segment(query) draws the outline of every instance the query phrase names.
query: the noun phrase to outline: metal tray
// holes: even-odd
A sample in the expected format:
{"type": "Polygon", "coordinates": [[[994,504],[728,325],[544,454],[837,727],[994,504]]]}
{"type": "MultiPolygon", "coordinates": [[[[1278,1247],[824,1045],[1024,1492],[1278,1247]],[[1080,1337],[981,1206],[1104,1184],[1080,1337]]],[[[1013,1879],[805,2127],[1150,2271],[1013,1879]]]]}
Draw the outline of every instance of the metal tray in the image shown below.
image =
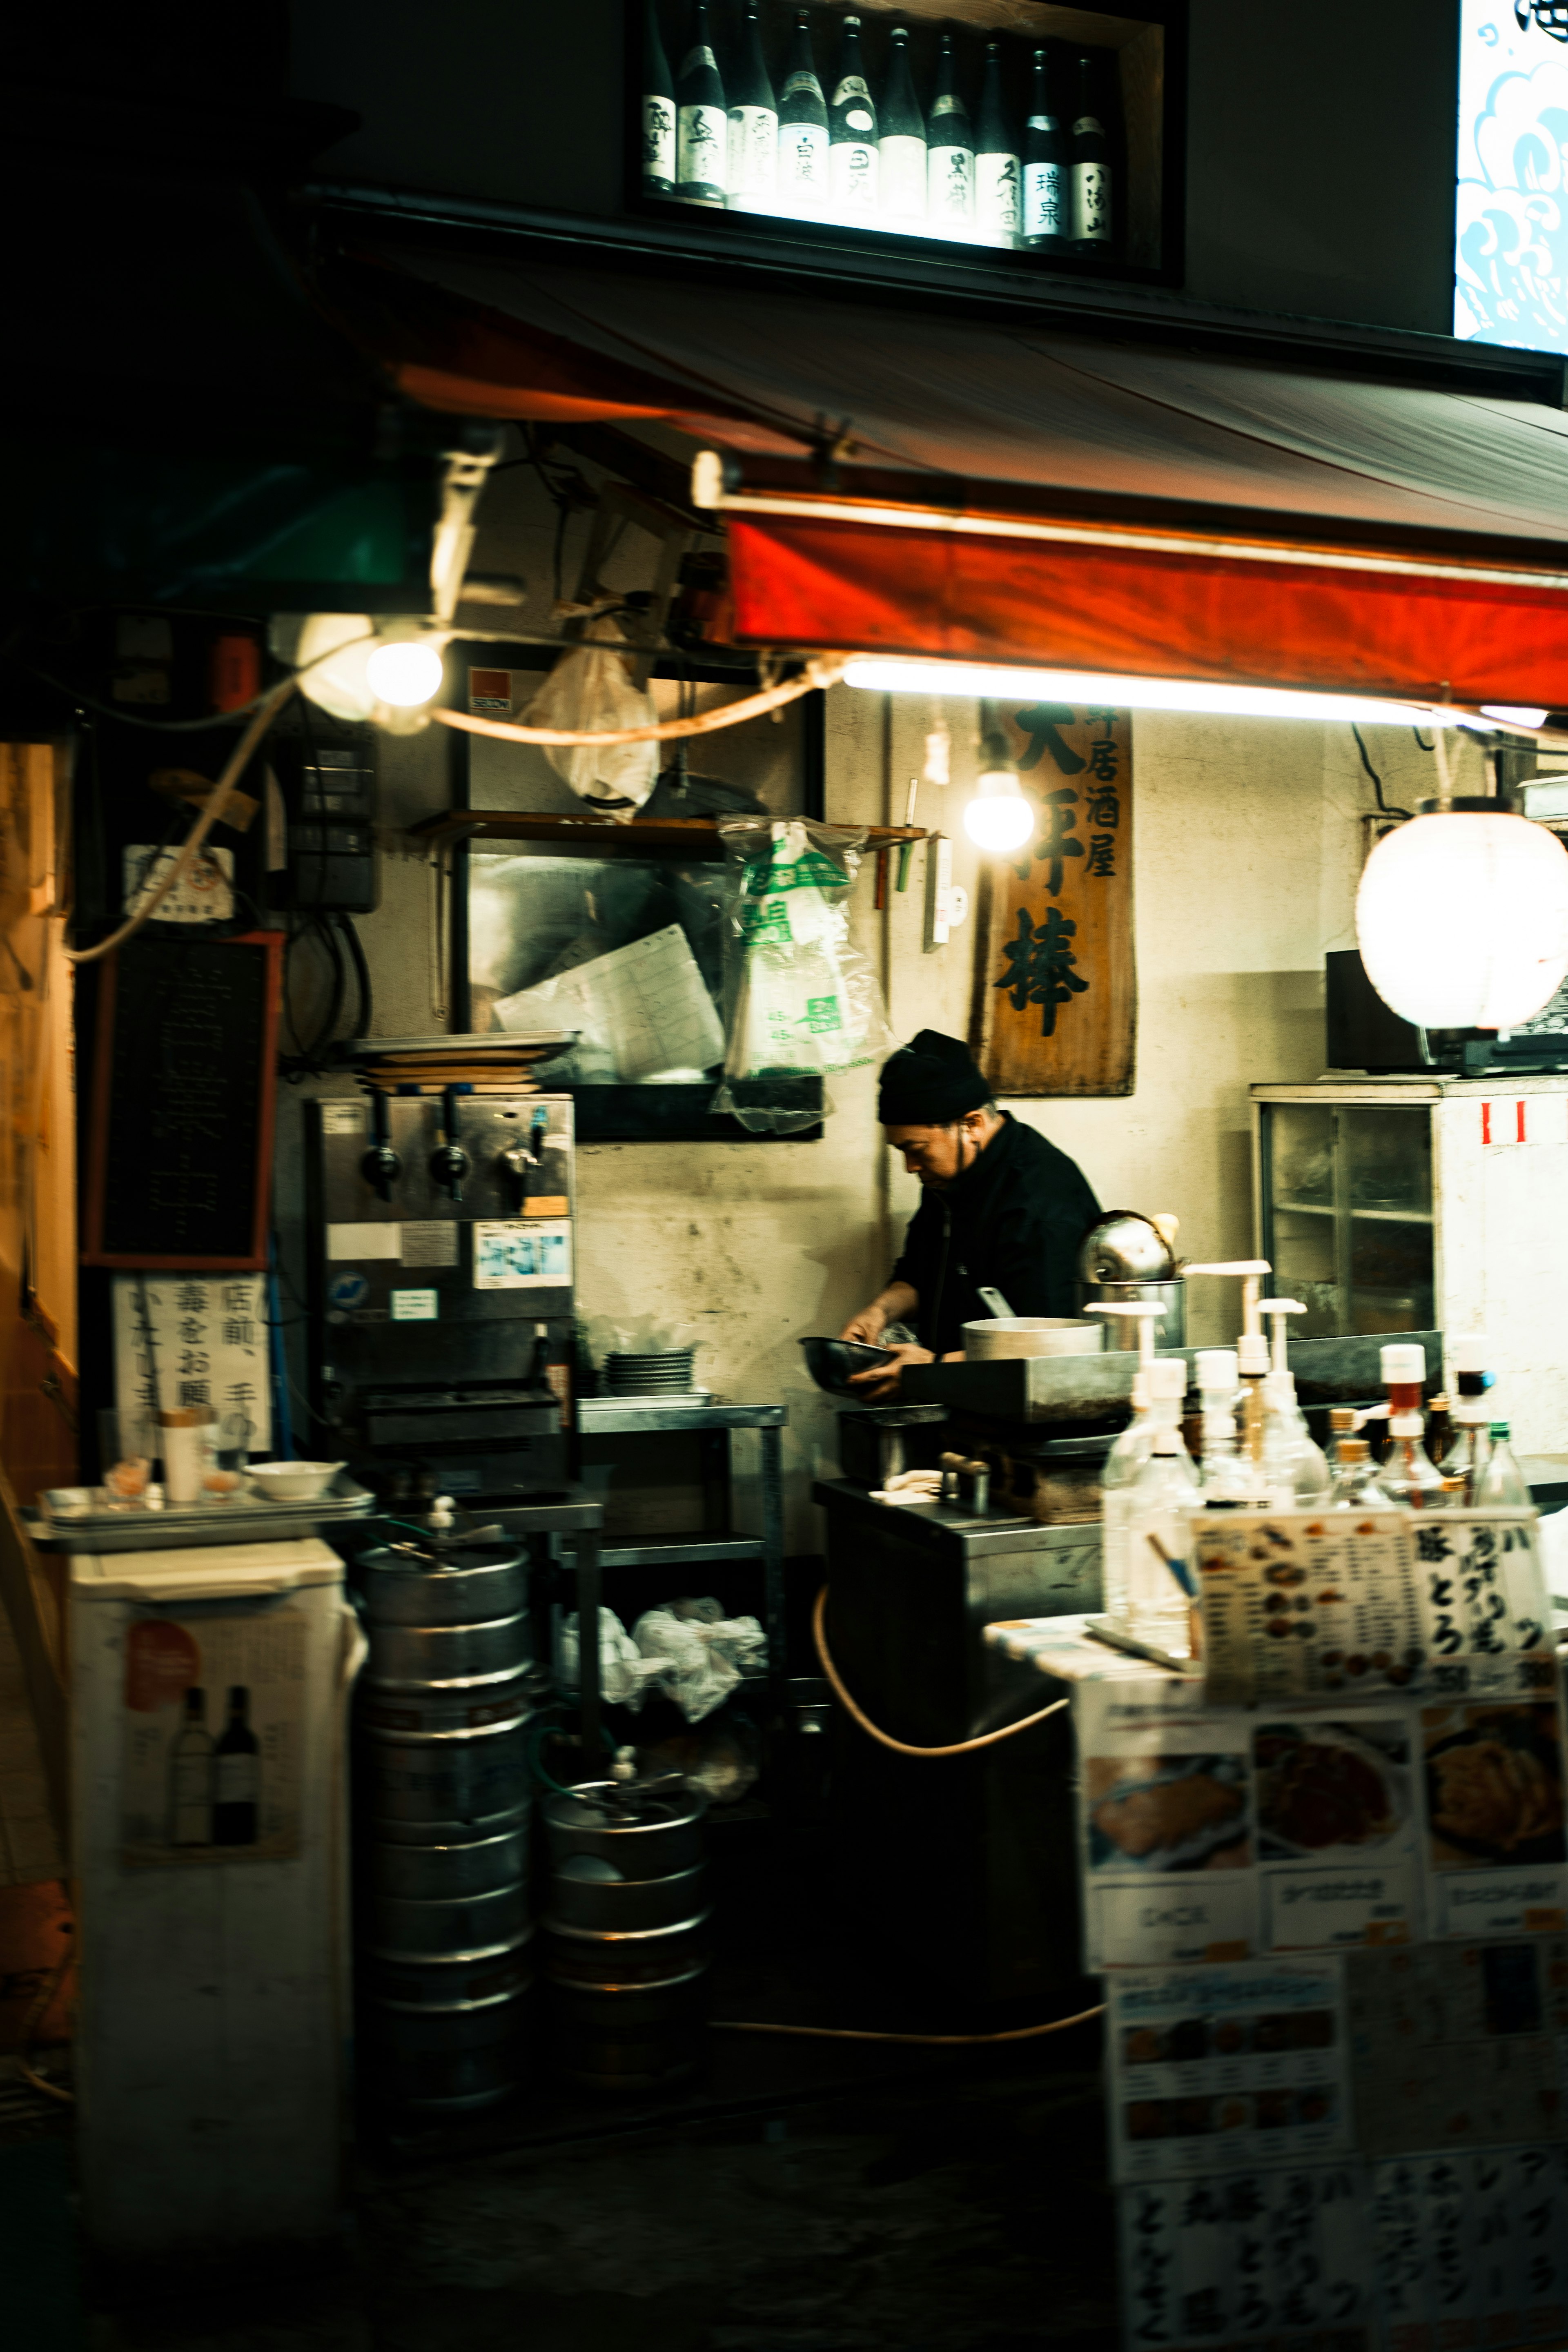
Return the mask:
{"type": "Polygon", "coordinates": [[[102,1488],[80,1487],[44,1490],[37,1506],[25,1507],[20,1514],[31,1540],[38,1549],[110,1554],[236,1542],[282,1540],[324,1532],[334,1525],[366,1518],[376,1509],[376,1496],[341,1472],[323,1496],[310,1501],[288,1502],[267,1500],[247,1491],[222,1503],[179,1507],[106,1507],[102,1488]]]}

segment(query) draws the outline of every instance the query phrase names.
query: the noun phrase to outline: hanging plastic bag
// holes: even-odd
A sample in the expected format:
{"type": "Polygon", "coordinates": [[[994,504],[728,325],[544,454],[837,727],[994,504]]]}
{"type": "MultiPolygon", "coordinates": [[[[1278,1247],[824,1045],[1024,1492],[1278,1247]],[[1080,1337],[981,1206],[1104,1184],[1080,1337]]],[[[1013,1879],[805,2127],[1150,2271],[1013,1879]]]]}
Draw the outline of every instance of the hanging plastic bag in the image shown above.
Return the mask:
{"type": "Polygon", "coordinates": [[[725,1021],[727,1045],[723,1078],[712,1106],[754,1131],[787,1132],[817,1123],[823,1114],[819,1089],[808,1083],[870,1062],[890,1048],[892,1042],[872,968],[851,940],[847,905],[858,871],[864,831],[798,820],[719,819],[726,854],[725,1021]]]}
{"type": "MultiPolygon", "coordinates": [[[[557,618],[571,618],[590,611],[582,645],[562,654],[522,716],[526,725],[603,732],[658,723],[652,695],[632,684],[629,656],[594,641],[621,637],[618,610],[566,605],[557,608],[557,618]]],[[[624,823],[629,822],[653,792],[662,745],[651,740],[641,743],[542,747],[548,762],[579,797],[624,823]]]]}

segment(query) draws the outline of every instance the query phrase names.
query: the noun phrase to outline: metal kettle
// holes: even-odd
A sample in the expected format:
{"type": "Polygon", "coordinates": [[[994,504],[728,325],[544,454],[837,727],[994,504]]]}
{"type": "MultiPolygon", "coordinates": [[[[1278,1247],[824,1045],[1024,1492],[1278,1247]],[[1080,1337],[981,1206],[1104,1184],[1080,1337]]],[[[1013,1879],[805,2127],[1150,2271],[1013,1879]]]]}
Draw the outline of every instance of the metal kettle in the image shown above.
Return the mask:
{"type": "Polygon", "coordinates": [[[1166,1213],[1150,1216],[1129,1209],[1108,1212],[1089,1230],[1079,1247],[1077,1295],[1079,1312],[1091,1302],[1124,1304],[1149,1300],[1161,1306],[1164,1314],[1154,1333],[1155,1349],[1172,1350],[1185,1345],[1185,1289],[1174,1249],[1179,1220],[1166,1213]]]}

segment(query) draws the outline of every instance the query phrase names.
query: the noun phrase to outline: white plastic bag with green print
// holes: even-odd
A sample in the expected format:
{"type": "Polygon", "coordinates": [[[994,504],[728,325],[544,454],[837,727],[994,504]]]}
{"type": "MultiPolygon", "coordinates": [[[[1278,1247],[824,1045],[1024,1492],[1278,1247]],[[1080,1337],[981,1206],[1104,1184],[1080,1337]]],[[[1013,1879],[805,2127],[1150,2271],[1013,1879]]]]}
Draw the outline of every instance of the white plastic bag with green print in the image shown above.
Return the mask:
{"type": "Polygon", "coordinates": [[[892,1045],[872,968],[852,941],[847,905],[858,872],[864,832],[798,820],[720,819],[726,856],[725,1064],[713,1109],[731,1114],[752,1131],[790,1132],[816,1123],[824,1113],[822,1079],[880,1058],[892,1045]]]}

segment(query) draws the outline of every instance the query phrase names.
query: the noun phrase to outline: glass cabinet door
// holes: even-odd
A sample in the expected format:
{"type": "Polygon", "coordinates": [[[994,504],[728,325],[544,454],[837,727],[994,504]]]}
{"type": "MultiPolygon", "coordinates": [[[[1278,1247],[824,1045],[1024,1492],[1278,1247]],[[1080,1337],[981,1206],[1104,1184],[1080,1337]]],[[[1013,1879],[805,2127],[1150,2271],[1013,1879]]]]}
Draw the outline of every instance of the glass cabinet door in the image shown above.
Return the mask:
{"type": "Polygon", "coordinates": [[[1432,1328],[1434,1278],[1430,1106],[1302,1103],[1260,1104],[1262,1255],[1272,1262],[1275,1293],[1301,1299],[1310,1311],[1296,1327],[1302,1337],[1432,1328]]]}

